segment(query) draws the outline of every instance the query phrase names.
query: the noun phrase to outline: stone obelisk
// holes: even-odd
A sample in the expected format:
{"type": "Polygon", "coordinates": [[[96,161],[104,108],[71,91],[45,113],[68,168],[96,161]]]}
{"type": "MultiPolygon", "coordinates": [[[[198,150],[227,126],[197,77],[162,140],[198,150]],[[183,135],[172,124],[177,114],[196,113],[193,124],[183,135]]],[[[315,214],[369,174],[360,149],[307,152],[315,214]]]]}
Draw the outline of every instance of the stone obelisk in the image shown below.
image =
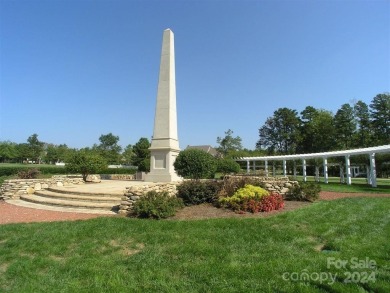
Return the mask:
{"type": "Polygon", "coordinates": [[[150,173],[145,176],[145,181],[150,182],[167,182],[180,181],[181,179],[176,173],[174,169],[173,164],[179,152],[180,152],[178,139],[177,126],[176,95],[175,70],[174,35],[170,29],[166,29],[163,34],[163,38],[161,56],[159,77],[157,97],[153,136],[150,149],[151,152],[150,173]]]}

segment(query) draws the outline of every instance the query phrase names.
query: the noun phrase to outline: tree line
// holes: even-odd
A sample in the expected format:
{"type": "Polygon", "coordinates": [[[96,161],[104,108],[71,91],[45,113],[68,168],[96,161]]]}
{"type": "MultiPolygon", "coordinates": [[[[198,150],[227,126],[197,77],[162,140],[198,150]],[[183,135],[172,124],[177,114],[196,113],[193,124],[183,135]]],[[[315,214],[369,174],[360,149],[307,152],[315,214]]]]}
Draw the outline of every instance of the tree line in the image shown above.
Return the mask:
{"type": "Polygon", "coordinates": [[[83,148],[79,150],[73,148],[69,148],[66,144],[57,145],[40,141],[37,134],[33,134],[27,138],[27,142],[18,144],[10,141],[0,141],[0,162],[5,163],[33,163],[38,164],[43,163],[52,164],[60,162],[65,162],[77,152],[81,152],[88,153],[92,155],[98,155],[103,158],[108,165],[119,164],[137,166],[140,171],[147,171],[150,167],[150,150],[149,152],[150,143],[147,138],[141,137],[135,145],[127,145],[123,150],[119,143],[119,137],[109,133],[103,134],[99,137],[99,144],[95,144],[91,147],[83,148]]]}
{"type": "Polygon", "coordinates": [[[318,109],[308,105],[303,111],[298,114],[297,110],[286,108],[280,108],[275,111],[272,116],[267,118],[263,126],[259,127],[259,139],[256,145],[256,149],[264,150],[269,154],[295,154],[312,153],[359,148],[390,144],[390,93],[377,94],[369,105],[360,100],[356,102],[352,105],[348,104],[343,104],[334,115],[330,110],[318,109]]]}
{"type": "MultiPolygon", "coordinates": [[[[362,101],[358,101],[352,105],[344,103],[335,115],[329,111],[308,106],[300,113],[293,109],[285,108],[278,108],[272,116],[267,118],[265,124],[259,128],[259,139],[254,150],[242,148],[242,139],[238,136],[233,136],[233,131],[229,129],[225,132],[225,136],[217,138],[217,149],[221,157],[229,158],[248,156],[257,156],[273,154],[290,154],[313,153],[390,144],[390,93],[377,94],[369,105],[362,101]]],[[[57,145],[40,141],[36,133],[28,137],[27,142],[18,144],[8,141],[0,141],[0,162],[28,162],[53,164],[57,162],[65,162],[69,156],[78,150],[69,148],[66,144],[57,145]]],[[[137,166],[140,171],[148,171],[150,167],[150,141],[144,137],[140,138],[136,144],[127,146],[123,149],[119,144],[119,136],[109,133],[100,136],[98,144],[79,150],[93,154],[97,154],[104,158],[107,164],[121,164],[137,166]]]]}

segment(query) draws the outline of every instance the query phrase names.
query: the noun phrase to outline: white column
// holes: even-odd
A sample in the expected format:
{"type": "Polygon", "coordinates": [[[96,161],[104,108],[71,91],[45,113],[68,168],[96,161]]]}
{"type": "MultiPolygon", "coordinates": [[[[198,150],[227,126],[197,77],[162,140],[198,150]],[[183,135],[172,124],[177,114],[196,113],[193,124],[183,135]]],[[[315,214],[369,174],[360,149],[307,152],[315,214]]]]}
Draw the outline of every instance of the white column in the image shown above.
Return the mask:
{"type": "Polygon", "coordinates": [[[302,165],[303,169],[303,181],[305,182],[307,181],[306,168],[306,161],[304,158],[302,161],[303,167],[302,165]]]}
{"type": "Polygon", "coordinates": [[[287,175],[286,160],[283,160],[283,176],[286,176],[287,175]]]}
{"type": "Polygon", "coordinates": [[[294,159],[293,164],[293,175],[295,180],[296,180],[297,174],[296,166],[296,162],[294,159]]]}
{"type": "Polygon", "coordinates": [[[274,161],[273,163],[273,177],[275,177],[276,176],[275,163],[274,161]]]}
{"type": "Polygon", "coordinates": [[[316,165],[315,168],[315,181],[318,182],[319,182],[319,166],[316,165]]]}
{"type": "Polygon", "coordinates": [[[371,186],[373,187],[377,187],[376,176],[376,168],[375,157],[375,153],[371,153],[370,155],[369,153],[370,163],[370,170],[371,186]]]}
{"type": "Polygon", "coordinates": [[[269,161],[265,160],[265,176],[268,177],[268,162],[269,161]]]}
{"type": "Polygon", "coordinates": [[[366,168],[367,182],[368,184],[372,185],[371,174],[371,168],[367,165],[366,164],[366,168]]]}
{"type": "Polygon", "coordinates": [[[352,181],[351,171],[350,162],[350,155],[346,155],[345,157],[346,167],[347,181],[347,185],[351,185],[352,181]]]}
{"type": "Polygon", "coordinates": [[[328,165],[327,158],[323,158],[324,175],[324,183],[328,184],[326,183],[328,183],[328,165]]]}
{"type": "Polygon", "coordinates": [[[250,170],[250,162],[251,161],[247,160],[247,174],[249,174],[250,170]]]}
{"type": "Polygon", "coordinates": [[[256,163],[257,162],[253,161],[253,168],[254,174],[256,171],[256,163]]]}
{"type": "Polygon", "coordinates": [[[342,165],[342,164],[339,165],[340,175],[340,183],[344,184],[345,182],[344,173],[344,169],[342,165]]]}

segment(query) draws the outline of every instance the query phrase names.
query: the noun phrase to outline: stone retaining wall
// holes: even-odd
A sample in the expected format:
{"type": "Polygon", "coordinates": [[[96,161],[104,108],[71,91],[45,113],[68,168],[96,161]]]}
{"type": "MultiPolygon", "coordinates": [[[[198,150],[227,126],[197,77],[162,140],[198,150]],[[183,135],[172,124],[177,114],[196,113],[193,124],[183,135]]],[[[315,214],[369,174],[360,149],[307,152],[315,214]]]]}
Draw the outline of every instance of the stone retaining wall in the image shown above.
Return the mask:
{"type": "Polygon", "coordinates": [[[119,213],[127,215],[131,212],[133,205],[140,197],[144,195],[150,191],[162,192],[166,191],[171,196],[176,196],[177,191],[176,188],[180,182],[175,182],[173,183],[153,183],[142,185],[127,187],[122,200],[121,204],[119,208],[119,213]]]}
{"type": "Polygon", "coordinates": [[[293,181],[288,179],[290,178],[286,177],[272,177],[248,176],[244,175],[246,176],[225,176],[225,179],[241,180],[244,178],[250,178],[260,182],[268,192],[276,192],[282,195],[283,196],[285,196],[289,189],[296,185],[299,185],[298,181],[293,181]]]}
{"type": "Polygon", "coordinates": [[[100,177],[103,180],[127,180],[131,181],[132,180],[136,180],[135,175],[133,174],[101,174],[100,177]]]}
{"type": "Polygon", "coordinates": [[[19,199],[20,195],[27,194],[32,194],[37,190],[46,189],[52,187],[63,186],[67,186],[77,184],[84,184],[82,178],[78,176],[55,175],[51,178],[47,179],[15,179],[5,180],[0,189],[0,199],[19,199]]]}
{"type": "MultiPolygon", "coordinates": [[[[81,175],[53,175],[52,178],[46,179],[13,179],[5,180],[4,182],[0,187],[0,200],[5,199],[19,199],[21,194],[31,194],[38,190],[50,188],[50,187],[65,186],[77,184],[84,184],[83,180],[81,175]]],[[[135,175],[129,174],[103,174],[101,175],[90,175],[87,177],[87,181],[96,183],[102,180],[136,180],[135,175]]]]}
{"type": "MultiPolygon", "coordinates": [[[[145,185],[133,186],[127,188],[122,198],[121,204],[119,208],[119,213],[125,215],[129,214],[132,210],[133,205],[139,198],[145,194],[150,191],[162,192],[167,191],[170,196],[176,196],[177,192],[176,186],[180,184],[180,182],[176,182],[174,183],[163,183],[157,184],[149,183],[151,184],[145,183],[145,185]]],[[[289,189],[296,185],[298,185],[298,181],[290,181],[288,177],[266,177],[250,176],[250,178],[255,180],[261,182],[265,189],[271,192],[276,192],[284,196],[285,196],[289,189]]],[[[242,180],[243,176],[226,176],[225,180],[229,179],[232,180],[242,180]]]]}

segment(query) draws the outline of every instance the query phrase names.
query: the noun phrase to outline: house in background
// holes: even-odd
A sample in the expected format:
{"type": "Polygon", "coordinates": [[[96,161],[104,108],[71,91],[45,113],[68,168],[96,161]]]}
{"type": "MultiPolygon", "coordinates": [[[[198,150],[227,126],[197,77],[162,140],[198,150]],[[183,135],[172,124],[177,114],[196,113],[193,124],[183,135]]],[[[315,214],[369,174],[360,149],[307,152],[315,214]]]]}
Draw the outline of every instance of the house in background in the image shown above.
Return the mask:
{"type": "Polygon", "coordinates": [[[216,149],[209,145],[205,145],[193,146],[188,145],[186,148],[187,149],[197,149],[205,151],[205,152],[210,154],[215,157],[218,156],[218,151],[216,149]]]}

